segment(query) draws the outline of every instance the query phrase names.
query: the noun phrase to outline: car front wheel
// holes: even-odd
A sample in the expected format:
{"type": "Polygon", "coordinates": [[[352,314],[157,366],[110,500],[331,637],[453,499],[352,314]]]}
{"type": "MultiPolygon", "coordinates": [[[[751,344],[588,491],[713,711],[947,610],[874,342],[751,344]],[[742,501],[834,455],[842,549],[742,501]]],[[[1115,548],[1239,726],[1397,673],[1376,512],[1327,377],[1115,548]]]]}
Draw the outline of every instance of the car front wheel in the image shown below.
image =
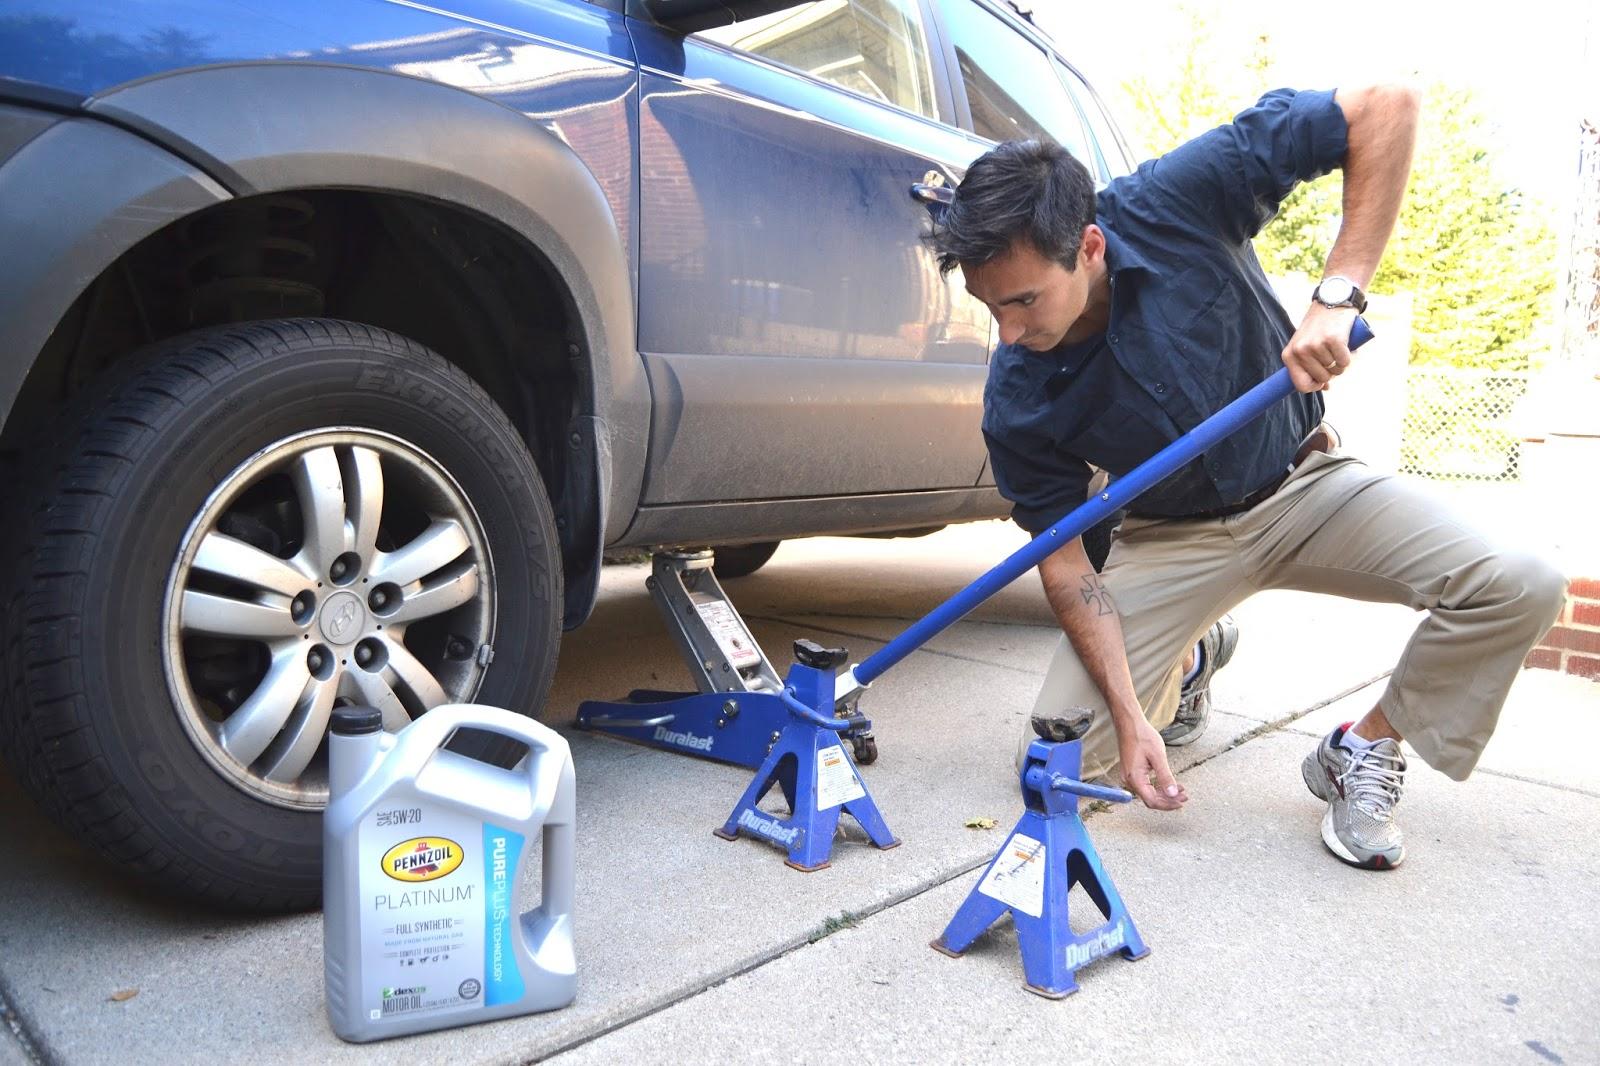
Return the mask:
{"type": "MultiPolygon", "coordinates": [[[[443,703],[477,701],[533,714],[547,693],[559,638],[560,563],[551,507],[526,447],[504,414],[463,372],[417,344],[381,330],[331,320],[287,320],[193,334],[143,358],[76,400],[56,440],[30,464],[35,476],[8,581],[0,743],[25,786],[67,829],[123,866],[193,898],[270,911],[315,905],[320,887],[321,810],[327,802],[326,731],[332,708],[351,703],[379,706],[391,731],[443,703]]],[[[479,736],[462,741],[489,759],[506,754],[479,736]]]]}

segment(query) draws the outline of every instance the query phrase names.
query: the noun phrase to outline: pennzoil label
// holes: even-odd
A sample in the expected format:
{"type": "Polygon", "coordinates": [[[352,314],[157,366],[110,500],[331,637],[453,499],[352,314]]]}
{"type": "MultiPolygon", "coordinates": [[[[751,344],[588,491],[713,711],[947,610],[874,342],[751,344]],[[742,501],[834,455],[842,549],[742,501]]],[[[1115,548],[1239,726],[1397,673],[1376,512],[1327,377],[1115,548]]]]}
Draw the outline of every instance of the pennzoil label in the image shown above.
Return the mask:
{"type": "Polygon", "coordinates": [[[461,865],[464,855],[461,845],[452,840],[441,837],[419,837],[404,841],[385,852],[381,860],[381,868],[386,875],[398,881],[413,883],[429,881],[449,875],[461,865]]]}
{"type": "MultiPolygon", "coordinates": [[[[492,968],[486,964],[486,944],[495,925],[491,888],[492,855],[485,846],[485,823],[461,812],[407,805],[401,810],[380,809],[369,812],[358,829],[360,884],[360,935],[363,981],[360,992],[363,1014],[372,1022],[484,1010],[492,1001],[492,968]]],[[[502,933],[501,971],[515,971],[512,938],[502,933]]],[[[511,884],[515,875],[514,861],[502,879],[511,884]]],[[[509,891],[501,909],[511,910],[509,891]]]]}

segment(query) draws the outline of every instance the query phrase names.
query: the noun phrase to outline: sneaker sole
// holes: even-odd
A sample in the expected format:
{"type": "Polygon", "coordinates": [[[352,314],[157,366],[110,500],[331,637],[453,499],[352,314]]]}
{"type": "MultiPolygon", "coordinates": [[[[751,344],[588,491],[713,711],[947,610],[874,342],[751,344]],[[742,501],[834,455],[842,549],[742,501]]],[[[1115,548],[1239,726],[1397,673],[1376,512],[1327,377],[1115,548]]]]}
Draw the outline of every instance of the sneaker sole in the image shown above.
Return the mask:
{"type": "Polygon", "coordinates": [[[1395,869],[1404,861],[1404,848],[1392,862],[1384,855],[1378,854],[1365,861],[1357,859],[1338,838],[1333,827],[1333,812],[1331,802],[1321,823],[1321,836],[1326,848],[1337,858],[1348,865],[1361,869],[1376,870],[1395,869]]]}

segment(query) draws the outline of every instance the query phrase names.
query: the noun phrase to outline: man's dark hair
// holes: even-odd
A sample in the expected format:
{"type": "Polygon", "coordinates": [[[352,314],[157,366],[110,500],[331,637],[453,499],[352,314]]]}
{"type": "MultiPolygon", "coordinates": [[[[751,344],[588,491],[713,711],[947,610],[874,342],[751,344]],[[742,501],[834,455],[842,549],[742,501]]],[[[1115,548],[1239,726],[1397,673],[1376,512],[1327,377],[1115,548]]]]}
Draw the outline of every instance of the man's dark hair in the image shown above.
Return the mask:
{"type": "Polygon", "coordinates": [[[1087,169],[1063,147],[1050,141],[1022,140],[1001,143],[972,164],[929,238],[938,258],[941,274],[948,274],[960,264],[983,264],[1002,254],[1018,241],[1029,242],[1042,256],[1060,263],[1068,271],[1075,269],[1084,228],[1095,220],[1095,187],[1087,169]]]}

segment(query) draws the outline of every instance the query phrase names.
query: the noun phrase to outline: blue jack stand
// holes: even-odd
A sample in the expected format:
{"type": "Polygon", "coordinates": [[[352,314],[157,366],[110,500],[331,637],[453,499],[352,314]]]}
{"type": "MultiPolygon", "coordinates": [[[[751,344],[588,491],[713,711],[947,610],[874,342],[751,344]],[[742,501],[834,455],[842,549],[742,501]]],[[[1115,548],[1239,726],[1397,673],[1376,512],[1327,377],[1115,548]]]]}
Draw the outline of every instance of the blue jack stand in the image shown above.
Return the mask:
{"type": "MultiPolygon", "coordinates": [[[[632,692],[622,701],[584,701],[577,710],[578,727],[642,744],[753,769],[763,765],[794,715],[781,697],[785,686],[715,578],[713,552],[663,552],[654,556],[647,585],[681,651],[699,691],[692,693],[640,689],[632,692]]],[[[831,694],[825,712],[838,718],[858,764],[870,764],[878,755],[870,721],[859,714],[853,701],[838,705],[831,694]]]]}
{"type": "Polygon", "coordinates": [[[859,823],[875,846],[884,851],[901,843],[890,832],[839,738],[850,723],[834,716],[836,669],[847,658],[844,649],[826,649],[804,639],[795,643],[797,663],[790,669],[781,699],[790,717],[724,825],[713,833],[727,841],[748,833],[787,850],[786,865],[808,873],[827,867],[841,814],[848,813],[859,823]],[[761,810],[758,804],[775,784],[781,787],[791,813],[786,819],[761,810]]]}
{"type": "Polygon", "coordinates": [[[1027,990],[1057,1000],[1078,991],[1074,972],[1096,959],[1118,951],[1128,960],[1143,958],[1148,952],[1111,881],[1106,875],[1078,813],[1078,797],[1128,803],[1132,796],[1123,790],[1087,784],[1077,779],[1081,769],[1081,740],[1091,718],[1086,712],[1073,719],[1034,717],[1033,726],[1040,739],[1031,743],[1021,774],[1025,814],[932,948],[957,958],[998,919],[1010,912],[1017,931],[1027,990]],[[1081,935],[1072,934],[1068,912],[1069,891],[1080,883],[1107,922],[1081,935]]]}

